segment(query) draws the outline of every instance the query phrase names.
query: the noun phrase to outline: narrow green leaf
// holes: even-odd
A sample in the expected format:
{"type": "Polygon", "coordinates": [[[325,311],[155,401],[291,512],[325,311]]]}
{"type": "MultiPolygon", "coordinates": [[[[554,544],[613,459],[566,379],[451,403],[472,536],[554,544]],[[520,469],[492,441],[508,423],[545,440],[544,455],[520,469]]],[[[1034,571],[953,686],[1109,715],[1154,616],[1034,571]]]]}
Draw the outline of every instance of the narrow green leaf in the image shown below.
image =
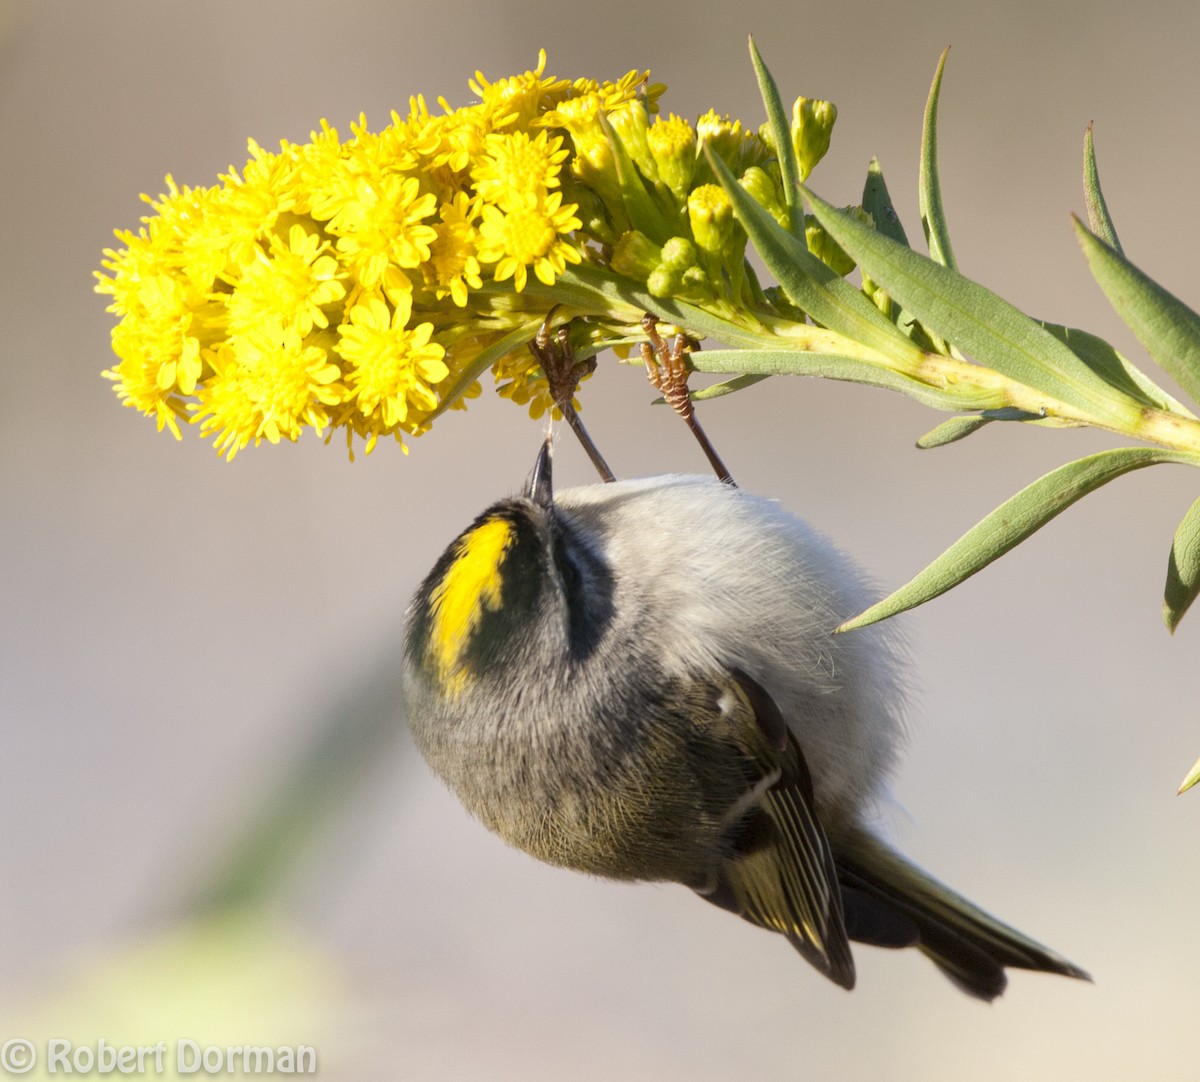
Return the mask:
{"type": "Polygon", "coordinates": [[[1111,304],[1155,362],[1176,381],[1193,402],[1200,402],[1200,315],[1161,286],[1118,252],[1088,230],[1078,219],[1074,219],[1077,234],[1093,275],[1111,304]]]}
{"type": "Polygon", "coordinates": [[[869,164],[867,178],[864,184],[862,203],[864,209],[871,214],[875,227],[878,231],[904,245],[909,246],[905,230],[892,202],[878,158],[872,157],[869,164]]]}
{"type": "MultiPolygon", "coordinates": [[[[900,243],[909,246],[905,230],[892,202],[878,158],[872,157],[863,191],[862,206],[871,216],[876,229],[900,243]]],[[[900,305],[883,291],[882,295],[887,297],[886,305],[879,304],[879,297],[874,298],[877,304],[897,327],[924,348],[928,346],[931,351],[942,352],[942,344],[931,342],[915,320],[907,317],[900,305]]]]}
{"type": "Polygon", "coordinates": [[[776,83],[751,36],[749,40],[749,47],[779,165],[784,196],[789,213],[790,230],[794,236],[804,239],[804,218],[798,191],[800,175],[787,115],[776,83]]]}
{"type": "Polygon", "coordinates": [[[449,389],[444,392],[437,407],[429,417],[430,421],[438,417],[452,406],[457,399],[498,360],[532,340],[542,322],[540,318],[527,325],[519,327],[480,352],[460,374],[449,389]]]}
{"type": "Polygon", "coordinates": [[[920,449],[931,449],[947,445],[967,437],[996,419],[979,414],[967,416],[955,417],[943,422],[917,440],[915,445],[920,449]]]}
{"type": "Polygon", "coordinates": [[[1107,383],[1131,398],[1153,408],[1195,419],[1194,414],[1104,340],[1080,329],[1039,321],[1040,325],[1070,348],[1074,354],[1107,383]]]}
{"type": "Polygon", "coordinates": [[[1163,607],[1163,617],[1168,630],[1173,633],[1182,618],[1200,591],[1200,498],[1188,510],[1176,531],[1169,556],[1163,607]]]}
{"type": "Polygon", "coordinates": [[[943,388],[923,383],[884,365],[852,356],[783,349],[744,349],[740,350],[707,350],[691,353],[690,364],[696,371],[729,374],[790,375],[827,378],[870,385],[901,392],[933,408],[958,411],[984,409],[1005,404],[998,392],[973,387],[943,388]]]}
{"type": "Polygon", "coordinates": [[[1048,473],[1000,505],[966,533],[910,581],[877,604],[843,624],[838,631],[854,630],[907,610],[935,598],[970,577],[1020,543],[1082,497],[1127,472],[1161,463],[1180,463],[1200,467],[1200,456],[1156,448],[1130,447],[1104,451],[1066,464],[1048,473]]]}
{"type": "MultiPolygon", "coordinates": [[[[692,401],[704,401],[718,398],[742,390],[765,380],[770,377],[766,374],[747,374],[740,375],[712,386],[691,392],[692,401]]],[[[663,401],[659,398],[656,402],[663,401]]]]}
{"type": "Polygon", "coordinates": [[[916,446],[921,449],[931,449],[955,442],[973,433],[988,424],[995,421],[1042,424],[1051,423],[1048,419],[1021,409],[1006,407],[986,410],[977,415],[953,418],[937,426],[917,441],[916,446]]]}
{"type": "Polygon", "coordinates": [[[1095,154],[1092,125],[1089,121],[1085,134],[1084,147],[1083,182],[1085,205],[1091,231],[1117,252],[1123,254],[1122,249],[1101,188],[1095,154]]]}
{"type": "Polygon", "coordinates": [[[886,237],[804,189],[816,218],[866,273],[930,330],[937,333],[982,364],[1100,420],[1121,426],[1131,424],[1140,414],[1140,405],[1110,386],[1077,357],[1074,352],[1028,316],[986,288],[886,237]]]}
{"type": "Polygon", "coordinates": [[[1045,424],[1048,420],[1039,414],[1034,414],[1022,409],[1011,407],[1002,407],[985,410],[978,414],[967,416],[954,417],[940,424],[916,441],[916,446],[920,449],[931,449],[956,442],[972,434],[988,424],[996,421],[1045,424]]]}
{"type": "Polygon", "coordinates": [[[922,224],[930,256],[935,262],[956,270],[957,264],[952,248],[941,195],[937,158],[937,115],[940,90],[949,47],[940,56],[927,101],[924,117],[920,161],[919,184],[919,202],[922,224]]]}
{"type": "Polygon", "coordinates": [[[803,242],[780,227],[773,217],[740,186],[722,161],[706,147],[705,151],[714,173],[730,197],[735,213],[755,248],[790,300],[818,323],[907,366],[921,361],[922,352],[890,322],[862,292],[847,282],[811,253],[803,242]]]}
{"type": "Polygon", "coordinates": [[[1176,795],[1182,794],[1199,783],[1200,783],[1200,760],[1197,760],[1181,784],[1176,795]]]}

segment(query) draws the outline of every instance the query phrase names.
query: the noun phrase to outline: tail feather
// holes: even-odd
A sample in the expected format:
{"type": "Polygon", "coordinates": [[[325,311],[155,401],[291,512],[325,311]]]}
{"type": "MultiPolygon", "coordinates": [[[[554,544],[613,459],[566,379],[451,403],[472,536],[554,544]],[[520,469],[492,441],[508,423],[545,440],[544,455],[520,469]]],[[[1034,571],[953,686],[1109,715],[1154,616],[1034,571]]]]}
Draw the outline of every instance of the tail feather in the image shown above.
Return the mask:
{"type": "Polygon", "coordinates": [[[1088,974],[1060,955],[996,919],[913,864],[879,840],[863,832],[847,845],[835,845],[835,859],[843,895],[848,938],[886,947],[917,946],[964,992],[989,1001],[1002,993],[1006,984],[1005,967],[1049,972],[1090,981],[1088,974]]]}

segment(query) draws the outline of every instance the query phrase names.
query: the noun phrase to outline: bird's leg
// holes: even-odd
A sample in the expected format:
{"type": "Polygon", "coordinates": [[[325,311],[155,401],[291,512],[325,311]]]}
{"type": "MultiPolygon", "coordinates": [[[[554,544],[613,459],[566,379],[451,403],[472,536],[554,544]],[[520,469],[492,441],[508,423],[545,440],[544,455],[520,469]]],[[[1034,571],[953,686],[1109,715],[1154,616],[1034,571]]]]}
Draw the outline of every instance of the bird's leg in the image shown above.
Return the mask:
{"type": "Polygon", "coordinates": [[[662,338],[657,329],[657,318],[648,312],[643,318],[642,325],[648,340],[640,346],[650,382],[662,395],[665,401],[684,421],[696,439],[721,483],[734,485],[733,478],[695,417],[695,411],[688,387],[689,372],[686,358],[692,347],[690,340],[681,333],[676,334],[669,343],[662,338]]]}
{"type": "Polygon", "coordinates": [[[552,331],[549,315],[529,344],[529,349],[540,365],[546,377],[555,405],[574,432],[603,481],[612,482],[616,479],[578,416],[573,404],[574,394],[581,379],[596,368],[595,358],[577,362],[570,342],[569,325],[564,325],[552,331]]]}

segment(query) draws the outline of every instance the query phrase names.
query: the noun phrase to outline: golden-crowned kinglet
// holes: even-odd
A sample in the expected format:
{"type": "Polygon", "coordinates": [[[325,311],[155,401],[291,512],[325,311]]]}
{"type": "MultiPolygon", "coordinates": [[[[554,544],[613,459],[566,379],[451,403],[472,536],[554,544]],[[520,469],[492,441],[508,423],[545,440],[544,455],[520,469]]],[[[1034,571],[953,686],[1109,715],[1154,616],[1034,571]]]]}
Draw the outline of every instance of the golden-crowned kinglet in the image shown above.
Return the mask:
{"type": "Polygon", "coordinates": [[[755,924],[783,934],[810,963],[845,989],[856,981],[849,941],[922,950],[960,989],[987,1000],[1003,991],[1007,966],[1086,977],[1082,970],[953,893],[881,841],[867,824],[902,740],[901,651],[891,631],[877,627],[836,636],[832,629],[868,603],[859,568],[821,536],[774,502],[710,479],[674,476],[595,485],[552,494],[550,440],[546,441],[522,495],[493,504],[450,545],[420,588],[407,615],[405,686],[409,721],[420,751],[472,814],[507,841],[544,861],[615,879],[674,881],[755,924]]]}

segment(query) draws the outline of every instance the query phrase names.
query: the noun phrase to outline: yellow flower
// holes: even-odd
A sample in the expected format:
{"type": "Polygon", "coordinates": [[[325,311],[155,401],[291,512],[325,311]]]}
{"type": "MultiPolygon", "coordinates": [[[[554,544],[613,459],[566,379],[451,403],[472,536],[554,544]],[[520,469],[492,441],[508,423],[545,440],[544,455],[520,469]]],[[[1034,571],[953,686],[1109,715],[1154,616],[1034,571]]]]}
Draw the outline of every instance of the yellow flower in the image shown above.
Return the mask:
{"type": "Polygon", "coordinates": [[[162,267],[184,278],[197,289],[207,291],[224,267],[231,247],[252,238],[258,225],[230,213],[235,201],[221,188],[207,189],[179,188],[169,174],[166,179],[168,193],[157,200],[142,196],[157,214],[154,219],[145,219],[152,245],[160,258],[162,267]]]}
{"type": "Polygon", "coordinates": [[[138,296],[142,283],[146,278],[159,272],[162,260],[159,252],[144,229],[138,235],[126,229],[115,231],[116,238],[125,246],[121,249],[107,248],[103,250],[102,269],[93,273],[96,279],[95,292],[113,298],[106,310],[122,318],[138,311],[138,296]]]}
{"type": "Polygon", "coordinates": [[[334,257],[326,253],[328,246],[318,235],[298,223],[290,227],[286,240],[273,233],[268,236],[269,255],[256,244],[254,262],[239,269],[232,293],[225,298],[229,313],[228,328],[232,337],[247,334],[264,323],[274,322],[295,328],[301,336],[308,335],[314,327],[328,327],[328,317],[322,309],[341,300],[345,294],[345,272],[334,257]]]}
{"type": "Polygon", "coordinates": [[[542,196],[548,189],[560,187],[559,173],[563,162],[569,155],[569,150],[562,149],[563,137],[551,138],[548,132],[543,131],[533,138],[525,131],[506,134],[493,133],[486,137],[484,155],[471,174],[477,196],[508,211],[521,205],[526,195],[542,196]]]}
{"type": "Polygon", "coordinates": [[[398,114],[393,113],[393,130],[417,151],[423,172],[440,186],[457,190],[466,178],[472,163],[482,152],[484,141],[492,126],[491,116],[486,106],[480,104],[453,110],[443,98],[438,101],[446,110],[446,115],[433,116],[429,114],[424,97],[419,96],[410,100],[410,114],[407,120],[401,121],[398,114]]]}
{"type": "Polygon", "coordinates": [[[478,232],[472,221],[474,214],[471,198],[465,193],[457,193],[451,202],[443,205],[440,210],[441,224],[436,227],[437,237],[431,247],[431,256],[428,266],[430,272],[429,277],[435,289],[435,295],[439,300],[449,295],[457,307],[466,307],[469,287],[476,290],[482,288],[479,262],[476,255],[478,232]]]}
{"type": "Polygon", "coordinates": [[[252,156],[245,166],[241,177],[232,169],[228,175],[220,175],[221,187],[210,190],[212,201],[207,209],[213,244],[213,277],[220,273],[225,261],[244,264],[252,259],[259,239],[269,234],[285,216],[292,214],[296,208],[298,191],[294,178],[299,157],[299,149],[285,142],[281,143],[281,153],[275,154],[264,150],[253,140],[249,140],[249,149],[252,156]]]}
{"type": "Polygon", "coordinates": [[[598,195],[622,230],[627,227],[627,217],[613,149],[600,119],[604,103],[600,93],[591,91],[564,101],[556,108],[543,116],[541,124],[565,129],[571,137],[573,152],[570,162],[571,174],[598,195]]]}
{"type": "Polygon", "coordinates": [[[230,460],[252,439],[257,443],[264,439],[276,444],[282,439],[296,441],[306,425],[321,434],[330,422],[326,407],[341,402],[345,393],[338,366],[330,362],[325,347],[309,343],[295,329],[276,322],[263,325],[238,339],[235,345],[215,351],[209,360],[215,374],[199,392],[195,418],[201,423],[201,435],[217,433],[215,445],[219,453],[226,453],[230,460]]]}
{"type": "Polygon", "coordinates": [[[191,396],[202,373],[200,335],[204,334],[212,307],[197,299],[184,280],[152,271],[136,282],[126,283],[125,300],[135,318],[126,320],[113,332],[113,347],[122,362],[104,375],[118,382],[118,395],[126,404],[157,418],[159,430],[168,425],[177,437],[176,408],[163,409],[168,398],[175,393],[191,396]]]}
{"type": "Polygon", "coordinates": [[[123,324],[113,330],[113,348],[121,359],[114,368],[103,371],[103,377],[114,381],[116,394],[124,406],[136,409],[143,415],[155,417],[157,430],[168,427],[176,439],[181,439],[177,418],[182,414],[182,402],[172,394],[172,388],[162,388],[158,377],[163,364],[154,353],[146,350],[143,337],[132,329],[123,324]]]}
{"type": "Polygon", "coordinates": [[[478,70],[469,86],[481,98],[484,106],[496,118],[495,126],[525,127],[529,125],[552,103],[562,98],[570,85],[567,80],[543,76],[547,60],[545,50],[539,50],[537,67],[520,75],[505,78],[492,83],[478,70]]]}
{"type": "MultiPolygon", "coordinates": [[[[189,419],[230,459],[251,442],[294,440],[309,426],[321,435],[336,427],[374,447],[380,436],[422,433],[443,408],[460,408],[479,392],[479,361],[533,333],[560,302],[589,323],[589,352],[640,336],[640,312],[614,292],[581,287],[561,296],[528,283],[554,287],[569,266],[588,261],[604,274],[642,285],[653,295],[729,307],[747,296],[741,232],[732,228],[729,206],[702,157],[701,144],[712,144],[741,178],[749,164],[760,167],[744,188],[761,196],[778,188],[778,166],[759,137],[713,112],[696,123],[654,117],[663,87],[636,70],[613,82],[550,76],[543,51],[534,69],[492,82],[478,71],[471,86],[479,101],[457,108],[438,97],[438,116],[418,94],[378,132],[359,114],[346,140],[324,119],[303,145],[281,140],[276,152],[249,141],[248,161],[207,188],[179,186],[170,176],[137,230],[117,232],[117,247],[105,249],[96,287],[119,321],[111,340],[119,362],[106,372],[123,404],[150,416],[178,437],[180,417],[189,419]]],[[[500,393],[540,413],[552,406],[543,374],[520,349],[492,365],[500,393]]]]}
{"type": "Polygon", "coordinates": [[[351,310],[349,323],[337,328],[341,339],[335,348],[349,366],[346,378],[350,396],[371,435],[367,450],[371,451],[378,435],[386,434],[407,423],[413,429],[417,423],[410,413],[424,414],[436,408],[439,402],[434,387],[448,376],[444,346],[431,341],[433,326],[427,322],[409,328],[410,306],[402,301],[393,310],[379,297],[369,297],[351,310]]]}
{"type": "Polygon", "coordinates": [[[484,206],[480,230],[481,244],[478,256],[481,263],[496,263],[493,273],[496,282],[512,278],[517,292],[523,292],[527,279],[527,268],[531,265],[538,280],[551,286],[568,263],[579,263],[582,259],[579,249],[565,236],[583,224],[574,216],[575,204],[562,205],[562,193],[555,190],[540,200],[532,194],[527,194],[520,205],[506,213],[493,206],[484,206]]]}
{"type": "Polygon", "coordinates": [[[197,391],[197,402],[191,405],[193,420],[200,423],[200,433],[203,438],[215,434],[214,448],[230,461],[255,437],[260,420],[259,411],[251,393],[249,380],[244,378],[243,371],[234,359],[232,346],[224,346],[208,354],[206,358],[214,373],[197,391]]]}
{"type": "Polygon", "coordinates": [[[235,352],[242,366],[249,390],[261,413],[261,419],[255,435],[276,443],[281,437],[295,441],[305,423],[321,434],[328,423],[328,416],[323,406],[338,403],[342,398],[342,387],[337,383],[342,373],[337,365],[330,362],[326,349],[304,338],[295,327],[284,327],[274,321],[237,340],[235,352]]]}
{"type": "Polygon", "coordinates": [[[388,175],[371,179],[352,175],[340,180],[339,195],[324,205],[328,210],[332,202],[338,204],[327,225],[328,232],[338,237],[336,246],[364,287],[370,289],[380,284],[389,262],[404,268],[414,268],[430,258],[430,247],[437,235],[433,227],[423,223],[437,210],[437,197],[432,193],[421,194],[419,182],[415,177],[388,175]]]}
{"type": "Polygon", "coordinates": [[[590,171],[602,177],[614,168],[612,149],[599,119],[603,111],[603,100],[597,92],[589,92],[567,99],[541,118],[541,125],[565,129],[571,137],[573,146],[572,168],[576,174],[585,178],[590,171]]]}
{"type": "MultiPolygon", "coordinates": [[[[497,387],[497,393],[518,405],[526,406],[531,419],[540,419],[550,410],[557,419],[560,415],[550,390],[548,381],[539,364],[526,349],[502,357],[492,368],[497,387]]],[[[578,398],[572,397],[572,403],[577,412],[581,408],[578,398]]],[[[588,379],[592,373],[584,373],[583,379],[588,379]]]]}
{"type": "Polygon", "coordinates": [[[314,205],[328,196],[327,188],[330,177],[336,175],[342,167],[341,162],[344,151],[336,129],[323,118],[320,123],[320,131],[310,131],[310,142],[296,147],[281,140],[281,145],[291,158],[292,165],[288,180],[294,213],[310,215],[314,214],[314,205]]]}
{"type": "Polygon", "coordinates": [[[577,78],[571,85],[574,96],[598,95],[605,110],[612,111],[632,100],[641,99],[649,112],[657,112],[657,100],[666,89],[665,84],[651,84],[649,71],[640,72],[632,70],[614,82],[609,81],[601,82],[586,78],[577,78]]]}

